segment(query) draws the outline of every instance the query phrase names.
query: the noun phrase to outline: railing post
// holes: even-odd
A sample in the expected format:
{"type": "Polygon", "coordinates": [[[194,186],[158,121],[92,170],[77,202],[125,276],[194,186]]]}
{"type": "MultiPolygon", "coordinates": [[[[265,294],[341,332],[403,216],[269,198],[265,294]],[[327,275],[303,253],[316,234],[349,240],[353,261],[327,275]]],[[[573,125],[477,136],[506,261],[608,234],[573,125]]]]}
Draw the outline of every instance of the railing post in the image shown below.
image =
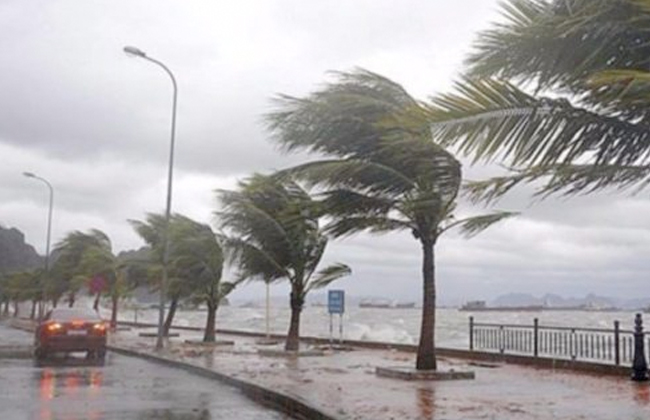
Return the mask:
{"type": "Polygon", "coordinates": [[[645,356],[644,347],[644,337],[641,313],[637,313],[635,318],[634,341],[634,352],[632,370],[632,375],[631,379],[635,381],[648,381],[648,367],[645,356]]]}
{"type": "Polygon", "coordinates": [[[614,353],[615,365],[620,365],[620,324],[618,320],[614,320],[614,353]]]}
{"type": "Polygon", "coordinates": [[[472,351],[474,350],[474,320],[473,316],[469,316],[469,350],[472,351]]]}
{"type": "Polygon", "coordinates": [[[505,326],[501,325],[499,327],[499,349],[501,354],[503,354],[505,351],[505,336],[504,327],[505,326]]]}
{"type": "Polygon", "coordinates": [[[534,357],[538,357],[539,343],[539,327],[538,318],[534,318],[533,333],[533,351],[534,357]]]}

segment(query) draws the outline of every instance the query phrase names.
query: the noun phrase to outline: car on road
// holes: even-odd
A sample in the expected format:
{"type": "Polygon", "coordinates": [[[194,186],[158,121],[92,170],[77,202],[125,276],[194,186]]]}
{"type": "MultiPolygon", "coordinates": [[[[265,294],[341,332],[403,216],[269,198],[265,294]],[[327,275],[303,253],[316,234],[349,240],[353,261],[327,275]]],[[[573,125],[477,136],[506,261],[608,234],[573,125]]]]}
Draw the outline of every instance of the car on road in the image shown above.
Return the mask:
{"type": "Polygon", "coordinates": [[[107,325],[93,310],[70,308],[54,308],[46,314],[45,318],[38,325],[35,332],[35,356],[37,360],[42,360],[55,353],[86,352],[87,358],[101,361],[105,360],[107,337],[107,325]]]}

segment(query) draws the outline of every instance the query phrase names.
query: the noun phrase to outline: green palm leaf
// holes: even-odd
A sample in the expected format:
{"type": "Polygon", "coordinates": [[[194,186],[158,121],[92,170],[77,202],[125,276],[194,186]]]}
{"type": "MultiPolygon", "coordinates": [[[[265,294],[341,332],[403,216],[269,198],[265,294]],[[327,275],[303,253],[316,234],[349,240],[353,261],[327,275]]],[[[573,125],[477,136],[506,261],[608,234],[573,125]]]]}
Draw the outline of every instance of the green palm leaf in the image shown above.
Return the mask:
{"type": "Polygon", "coordinates": [[[308,290],[313,290],[323,288],[327,286],[336,280],[340,278],[351,274],[352,272],[349,266],[341,263],[337,263],[329,266],[317,272],[314,277],[311,281],[308,286],[308,290]]]}

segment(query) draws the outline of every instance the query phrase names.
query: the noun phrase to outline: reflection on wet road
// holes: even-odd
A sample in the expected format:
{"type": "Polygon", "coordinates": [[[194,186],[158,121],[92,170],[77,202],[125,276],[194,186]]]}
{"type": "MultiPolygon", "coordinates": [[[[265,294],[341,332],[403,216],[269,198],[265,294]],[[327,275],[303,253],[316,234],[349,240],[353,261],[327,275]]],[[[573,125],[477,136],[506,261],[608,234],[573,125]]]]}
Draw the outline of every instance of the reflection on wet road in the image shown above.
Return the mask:
{"type": "MultiPolygon", "coordinates": [[[[214,381],[192,375],[187,372],[136,359],[109,353],[105,366],[96,366],[80,357],[54,359],[43,366],[36,366],[31,359],[0,358],[0,420],[95,420],[120,419],[129,420],[152,419],[181,420],[252,419],[282,419],[286,417],[256,404],[244,396],[237,390],[214,381]]],[[[4,328],[0,327],[0,342],[3,337],[4,328]]]]}
{"type": "Polygon", "coordinates": [[[29,359],[0,359],[0,419],[5,420],[21,419],[47,420],[151,419],[184,420],[242,419],[280,419],[285,417],[255,404],[234,389],[206,379],[194,376],[182,371],[123,356],[110,355],[105,366],[84,365],[85,360],[63,359],[43,367],[36,367],[29,359]]]}

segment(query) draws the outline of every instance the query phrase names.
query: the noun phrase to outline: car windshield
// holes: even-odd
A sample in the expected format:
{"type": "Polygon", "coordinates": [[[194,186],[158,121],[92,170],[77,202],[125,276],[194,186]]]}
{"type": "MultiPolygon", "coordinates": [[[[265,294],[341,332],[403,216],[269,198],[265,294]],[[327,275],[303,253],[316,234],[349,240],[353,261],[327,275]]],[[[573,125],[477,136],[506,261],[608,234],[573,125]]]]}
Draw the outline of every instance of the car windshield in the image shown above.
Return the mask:
{"type": "Polygon", "coordinates": [[[48,319],[60,321],[83,320],[89,320],[93,321],[100,320],[100,317],[94,312],[90,310],[76,309],[53,309],[48,319]]]}

